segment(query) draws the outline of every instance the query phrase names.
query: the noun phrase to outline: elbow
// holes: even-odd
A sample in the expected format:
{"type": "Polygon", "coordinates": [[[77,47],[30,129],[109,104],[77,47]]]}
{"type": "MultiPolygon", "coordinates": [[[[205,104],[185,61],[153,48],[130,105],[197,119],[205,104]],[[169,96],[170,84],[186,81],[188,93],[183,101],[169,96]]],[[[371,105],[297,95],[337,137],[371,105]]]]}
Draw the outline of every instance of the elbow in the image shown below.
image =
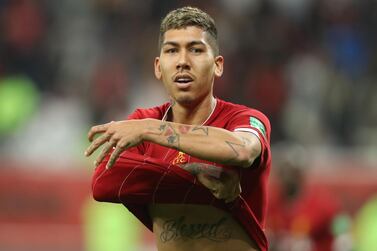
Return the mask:
{"type": "Polygon", "coordinates": [[[258,157],[259,153],[256,149],[252,148],[248,148],[250,149],[245,149],[239,153],[238,160],[238,166],[239,166],[243,168],[247,168],[251,166],[257,157],[258,157]]]}
{"type": "Polygon", "coordinates": [[[246,156],[247,157],[241,158],[239,160],[239,166],[243,168],[246,168],[251,166],[254,161],[255,160],[251,158],[246,156]]]}

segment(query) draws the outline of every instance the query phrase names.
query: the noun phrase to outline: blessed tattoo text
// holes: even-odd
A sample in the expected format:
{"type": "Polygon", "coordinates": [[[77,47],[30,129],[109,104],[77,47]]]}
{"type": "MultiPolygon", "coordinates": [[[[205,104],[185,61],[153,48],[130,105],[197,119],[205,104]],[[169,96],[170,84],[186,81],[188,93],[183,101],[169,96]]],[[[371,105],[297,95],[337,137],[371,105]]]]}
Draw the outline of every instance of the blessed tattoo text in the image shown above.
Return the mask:
{"type": "Polygon", "coordinates": [[[227,222],[227,218],[225,217],[220,218],[217,222],[210,223],[206,222],[198,223],[189,223],[185,222],[185,216],[180,217],[176,218],[165,221],[163,225],[162,231],[160,235],[161,242],[166,242],[180,240],[192,240],[205,239],[216,242],[224,242],[230,239],[232,235],[232,230],[225,223],[227,222]]]}

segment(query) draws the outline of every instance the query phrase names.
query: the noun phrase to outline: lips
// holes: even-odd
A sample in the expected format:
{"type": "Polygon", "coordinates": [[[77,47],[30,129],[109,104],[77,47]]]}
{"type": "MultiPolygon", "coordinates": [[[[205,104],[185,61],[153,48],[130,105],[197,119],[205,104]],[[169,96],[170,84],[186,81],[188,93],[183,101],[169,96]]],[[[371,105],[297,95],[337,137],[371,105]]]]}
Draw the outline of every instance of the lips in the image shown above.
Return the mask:
{"type": "Polygon", "coordinates": [[[186,74],[184,75],[176,75],[174,79],[174,83],[175,82],[182,84],[185,84],[193,81],[194,80],[193,77],[189,76],[191,75],[186,74]]]}
{"type": "Polygon", "coordinates": [[[185,89],[189,88],[194,80],[194,77],[189,74],[185,73],[177,73],[173,78],[174,83],[176,83],[178,88],[181,89],[185,89]]]}
{"type": "Polygon", "coordinates": [[[193,77],[192,77],[188,74],[177,74],[174,78],[174,82],[181,84],[185,84],[193,81],[193,77]]]}

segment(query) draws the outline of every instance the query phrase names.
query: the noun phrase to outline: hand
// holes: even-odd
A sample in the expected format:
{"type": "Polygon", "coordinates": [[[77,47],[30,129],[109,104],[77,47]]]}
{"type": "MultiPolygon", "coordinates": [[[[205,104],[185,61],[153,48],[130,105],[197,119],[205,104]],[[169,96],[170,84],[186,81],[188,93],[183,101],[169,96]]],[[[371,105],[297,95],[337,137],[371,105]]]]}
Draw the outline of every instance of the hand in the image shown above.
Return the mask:
{"type": "Polygon", "coordinates": [[[225,200],[226,204],[236,199],[240,195],[241,191],[241,186],[239,180],[238,173],[234,172],[228,172],[221,175],[220,180],[203,173],[199,173],[197,176],[198,179],[203,185],[207,187],[216,198],[225,200]]]}
{"type": "Polygon", "coordinates": [[[181,165],[181,167],[197,177],[200,182],[211,191],[211,192],[216,198],[225,200],[226,204],[236,199],[240,194],[242,190],[240,184],[239,175],[237,171],[232,169],[227,169],[215,166],[202,163],[189,163],[187,164],[181,165]]]}
{"type": "Polygon", "coordinates": [[[122,152],[131,147],[135,146],[139,144],[143,141],[143,120],[128,120],[126,121],[122,121],[112,122],[105,124],[93,126],[88,133],[88,138],[91,144],[85,151],[85,155],[89,156],[101,146],[107,142],[102,151],[96,160],[94,165],[98,165],[102,161],[112,148],[114,149],[106,166],[106,168],[111,168],[122,152]],[[102,135],[93,141],[94,137],[98,134],[102,134],[102,135]]]}

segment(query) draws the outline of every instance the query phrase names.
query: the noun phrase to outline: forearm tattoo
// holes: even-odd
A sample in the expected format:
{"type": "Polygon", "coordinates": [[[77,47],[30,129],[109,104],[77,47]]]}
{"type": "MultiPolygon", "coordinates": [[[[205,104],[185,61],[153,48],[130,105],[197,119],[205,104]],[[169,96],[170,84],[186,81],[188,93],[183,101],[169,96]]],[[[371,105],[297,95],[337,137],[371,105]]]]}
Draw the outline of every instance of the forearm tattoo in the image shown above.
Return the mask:
{"type": "MultiPolygon", "coordinates": [[[[176,149],[180,149],[180,137],[191,132],[195,132],[195,133],[206,137],[209,136],[209,127],[205,126],[178,125],[176,128],[171,123],[167,122],[162,122],[158,129],[158,135],[163,135],[165,138],[169,146],[176,149]]],[[[234,142],[227,140],[223,141],[230,149],[233,154],[233,156],[228,159],[225,163],[231,163],[239,157],[239,152],[240,148],[244,148],[252,143],[250,140],[244,137],[241,137],[241,142],[234,142]]]]}
{"type": "Polygon", "coordinates": [[[168,144],[174,148],[178,149],[180,145],[180,135],[174,130],[173,126],[169,123],[162,123],[159,128],[160,134],[161,135],[165,136],[168,144]]]}
{"type": "Polygon", "coordinates": [[[209,131],[209,128],[204,126],[196,126],[191,130],[194,131],[201,131],[205,134],[204,135],[208,136],[209,134],[208,129],[209,131]]]}
{"type": "Polygon", "coordinates": [[[190,133],[188,132],[201,131],[204,136],[208,136],[208,127],[200,126],[180,125],[179,124],[178,129],[175,129],[173,125],[171,123],[166,122],[162,123],[161,123],[158,129],[159,133],[157,134],[165,136],[167,142],[171,147],[176,148],[176,149],[180,147],[180,136],[182,135],[190,133]]]}
{"type": "Polygon", "coordinates": [[[205,239],[216,242],[224,242],[230,239],[232,235],[232,229],[226,225],[227,219],[226,217],[221,217],[218,221],[214,222],[189,223],[185,222],[185,215],[180,217],[171,219],[164,222],[160,236],[160,240],[165,243],[166,242],[180,240],[192,240],[205,239]]]}
{"type": "Polygon", "coordinates": [[[231,162],[239,157],[239,153],[237,149],[240,148],[244,148],[249,145],[251,144],[251,142],[248,138],[242,137],[241,136],[242,143],[236,143],[228,141],[225,141],[226,145],[227,144],[234,154],[227,162],[231,162]]]}

